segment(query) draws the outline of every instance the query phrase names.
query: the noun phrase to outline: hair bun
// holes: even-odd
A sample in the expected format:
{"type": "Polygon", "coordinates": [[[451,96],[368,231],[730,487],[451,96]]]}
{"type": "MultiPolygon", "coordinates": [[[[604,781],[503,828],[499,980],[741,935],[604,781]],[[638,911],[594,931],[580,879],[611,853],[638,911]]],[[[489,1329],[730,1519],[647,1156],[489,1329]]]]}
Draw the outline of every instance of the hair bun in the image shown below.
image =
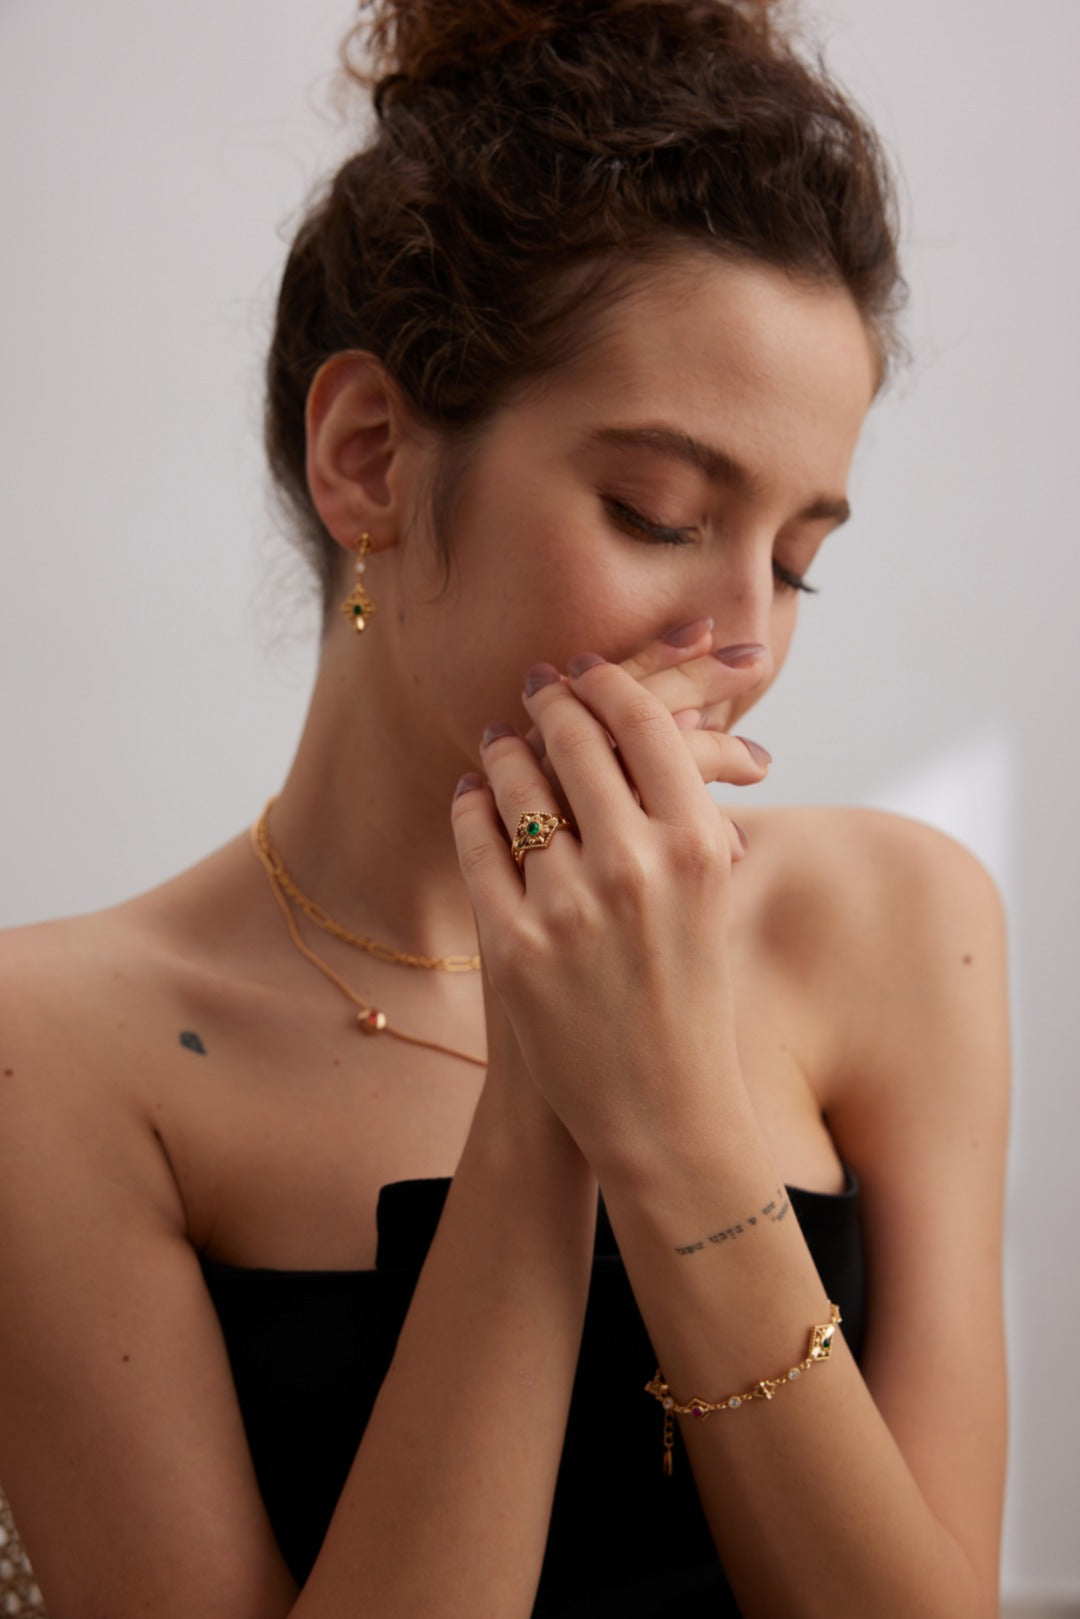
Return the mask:
{"type": "Polygon", "coordinates": [[[361,19],[348,34],[342,51],[347,74],[362,86],[375,87],[377,104],[393,89],[400,92],[434,83],[447,85],[469,79],[509,49],[558,31],[573,19],[580,25],[585,6],[572,0],[537,4],[522,0],[361,0],[361,19]]]}
{"type": "Polygon", "coordinates": [[[342,47],[342,63],[350,80],[375,92],[376,106],[403,99],[431,84],[449,87],[472,79],[503,54],[542,39],[568,34],[626,17],[644,5],[655,11],[679,12],[685,18],[727,10],[763,26],[776,0],[360,0],[361,18],[348,33],[342,47]]]}

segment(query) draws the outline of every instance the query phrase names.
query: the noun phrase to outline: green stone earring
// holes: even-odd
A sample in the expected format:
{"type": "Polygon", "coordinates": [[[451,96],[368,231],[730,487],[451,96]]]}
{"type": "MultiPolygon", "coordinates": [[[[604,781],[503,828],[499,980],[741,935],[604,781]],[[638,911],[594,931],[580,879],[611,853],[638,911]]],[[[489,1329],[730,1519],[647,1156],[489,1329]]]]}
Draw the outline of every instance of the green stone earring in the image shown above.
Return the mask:
{"type": "MultiPolygon", "coordinates": [[[[341,605],[341,612],[352,621],[357,633],[362,633],[366,627],[367,621],[379,610],[359,579],[348,597],[341,605]]],[[[373,546],[372,536],[365,531],[360,536],[357,546],[355,572],[362,577],[366,567],[365,558],[373,546]]]]}

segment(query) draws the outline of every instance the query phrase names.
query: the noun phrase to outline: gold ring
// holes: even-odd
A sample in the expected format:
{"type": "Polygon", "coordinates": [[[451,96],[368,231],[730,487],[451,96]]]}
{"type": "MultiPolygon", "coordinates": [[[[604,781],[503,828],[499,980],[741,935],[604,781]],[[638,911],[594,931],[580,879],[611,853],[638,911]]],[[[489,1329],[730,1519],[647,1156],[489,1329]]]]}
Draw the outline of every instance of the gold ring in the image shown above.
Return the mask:
{"type": "Polygon", "coordinates": [[[524,812],[520,817],[511,846],[511,851],[519,868],[523,865],[524,857],[529,850],[546,848],[557,831],[561,829],[571,829],[571,823],[563,816],[541,812],[524,812]]]}

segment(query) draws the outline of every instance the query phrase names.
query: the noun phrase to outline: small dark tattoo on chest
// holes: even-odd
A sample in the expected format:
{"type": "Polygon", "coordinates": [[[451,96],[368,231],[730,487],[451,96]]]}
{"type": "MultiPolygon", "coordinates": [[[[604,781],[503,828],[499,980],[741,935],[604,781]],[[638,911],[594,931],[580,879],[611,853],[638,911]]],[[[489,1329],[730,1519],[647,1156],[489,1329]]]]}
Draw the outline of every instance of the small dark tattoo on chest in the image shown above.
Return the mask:
{"type": "Polygon", "coordinates": [[[179,1036],[179,1043],[185,1048],[199,1055],[206,1055],[206,1049],[198,1033],[192,1030],[183,1030],[179,1036]]]}

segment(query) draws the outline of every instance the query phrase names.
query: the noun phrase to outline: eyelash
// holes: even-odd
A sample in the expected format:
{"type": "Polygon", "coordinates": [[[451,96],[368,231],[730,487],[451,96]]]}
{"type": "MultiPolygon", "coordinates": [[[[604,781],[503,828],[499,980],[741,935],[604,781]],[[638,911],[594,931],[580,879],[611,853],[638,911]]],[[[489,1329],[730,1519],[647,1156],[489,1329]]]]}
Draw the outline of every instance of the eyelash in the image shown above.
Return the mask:
{"type": "MultiPolygon", "coordinates": [[[[622,501],[611,497],[604,497],[604,503],[613,519],[626,530],[667,544],[682,545],[692,542],[692,530],[666,527],[650,520],[622,501]]],[[[777,585],[784,590],[793,590],[811,594],[819,593],[817,587],[811,585],[801,576],[774,560],[773,571],[777,585]]]]}

